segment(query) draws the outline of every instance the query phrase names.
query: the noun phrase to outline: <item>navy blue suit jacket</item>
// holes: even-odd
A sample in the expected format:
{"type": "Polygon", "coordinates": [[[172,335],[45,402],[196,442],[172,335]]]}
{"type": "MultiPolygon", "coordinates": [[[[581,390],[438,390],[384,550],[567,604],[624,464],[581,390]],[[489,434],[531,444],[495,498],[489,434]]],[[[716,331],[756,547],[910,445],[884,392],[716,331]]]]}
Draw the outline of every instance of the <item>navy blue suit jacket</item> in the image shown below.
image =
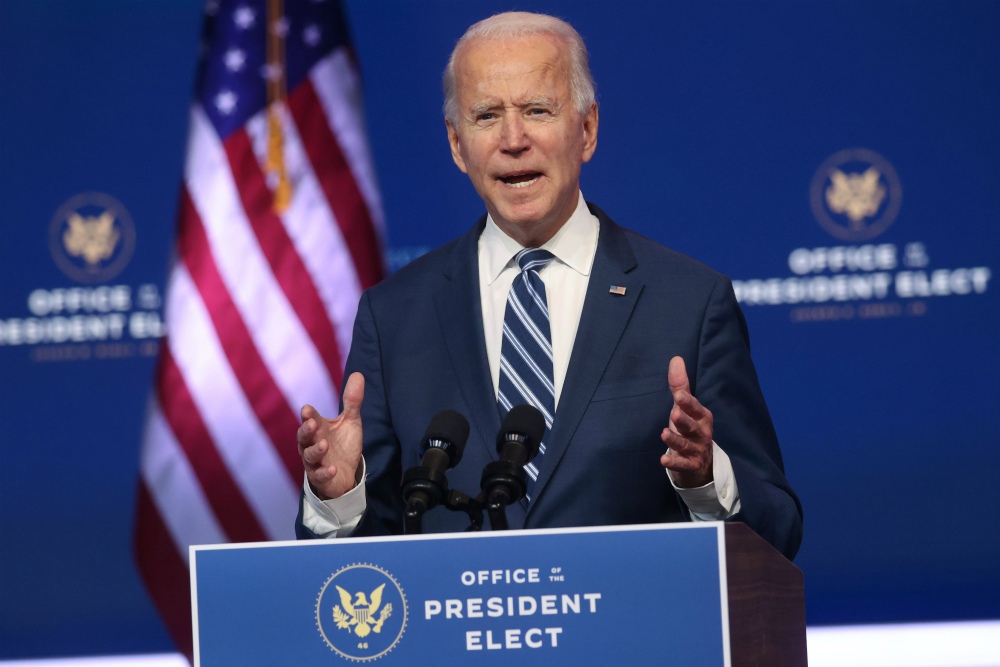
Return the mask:
{"type": "MultiPolygon", "coordinates": [[[[531,505],[522,500],[507,509],[510,528],[539,528],[683,521],[689,518],[659,461],[665,449],[659,435],[669,419],[672,402],[667,380],[668,361],[677,354],[685,359],[694,395],[714,414],[714,437],[732,461],[741,499],[741,512],[734,518],[744,522],[791,559],[801,541],[801,507],[784,474],[778,443],[750,356],[747,328],[729,280],[706,266],[614,224],[599,208],[589,205],[601,222],[598,246],[576,340],[531,505]],[[608,293],[611,285],[626,287],[624,296],[608,293]]],[[[495,439],[501,423],[485,349],[478,275],[478,239],[485,225],[485,216],[468,233],[420,258],[362,295],[346,371],[360,371],[367,381],[362,409],[368,509],[355,534],[399,533],[402,529],[402,504],[399,488],[402,471],[420,463],[419,442],[432,416],[446,407],[466,415],[472,428],[462,462],[448,473],[449,486],[476,496],[483,467],[496,458],[495,439]]],[[[437,508],[424,515],[424,532],[462,531],[469,523],[466,515],[437,508]]],[[[312,535],[298,523],[300,537],[312,535]]]]}

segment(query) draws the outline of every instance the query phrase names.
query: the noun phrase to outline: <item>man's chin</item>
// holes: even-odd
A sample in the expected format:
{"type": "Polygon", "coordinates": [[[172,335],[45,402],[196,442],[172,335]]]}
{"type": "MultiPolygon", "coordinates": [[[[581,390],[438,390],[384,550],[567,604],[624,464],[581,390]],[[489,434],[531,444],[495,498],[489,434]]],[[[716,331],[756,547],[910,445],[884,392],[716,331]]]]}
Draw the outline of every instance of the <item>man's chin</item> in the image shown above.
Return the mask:
{"type": "Polygon", "coordinates": [[[500,227],[508,226],[514,228],[530,228],[543,223],[545,218],[544,212],[540,207],[526,206],[505,206],[498,209],[498,215],[494,215],[494,219],[500,227]]]}
{"type": "Polygon", "coordinates": [[[494,221],[500,229],[509,236],[525,246],[539,246],[549,240],[558,230],[561,225],[556,223],[552,217],[537,211],[530,212],[522,210],[514,211],[508,210],[502,212],[500,216],[494,216],[494,221]]]}

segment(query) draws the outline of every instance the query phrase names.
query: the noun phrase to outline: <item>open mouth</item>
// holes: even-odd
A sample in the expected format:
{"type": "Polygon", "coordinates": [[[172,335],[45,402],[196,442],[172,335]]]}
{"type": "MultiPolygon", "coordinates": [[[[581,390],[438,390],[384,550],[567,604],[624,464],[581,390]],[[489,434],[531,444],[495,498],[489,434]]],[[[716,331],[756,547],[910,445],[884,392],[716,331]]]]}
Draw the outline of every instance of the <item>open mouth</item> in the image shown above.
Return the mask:
{"type": "Polygon", "coordinates": [[[524,188],[529,186],[536,182],[540,177],[541,174],[537,172],[528,172],[522,173],[512,174],[500,177],[500,180],[508,186],[514,188],[524,188]]]}

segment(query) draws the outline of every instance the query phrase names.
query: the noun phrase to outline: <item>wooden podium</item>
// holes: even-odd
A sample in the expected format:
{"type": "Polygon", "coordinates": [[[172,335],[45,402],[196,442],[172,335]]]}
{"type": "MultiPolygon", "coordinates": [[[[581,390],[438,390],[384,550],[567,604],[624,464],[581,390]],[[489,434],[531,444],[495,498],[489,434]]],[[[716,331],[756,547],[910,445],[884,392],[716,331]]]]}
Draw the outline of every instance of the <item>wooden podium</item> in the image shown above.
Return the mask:
{"type": "Polygon", "coordinates": [[[726,559],[730,635],[729,641],[733,667],[750,666],[807,666],[806,630],[803,575],[799,569],[742,523],[725,523],[726,559]]]}
{"type": "Polygon", "coordinates": [[[800,667],[807,664],[802,572],[741,523],[702,523],[500,532],[191,547],[191,567],[196,665],[333,665],[372,662],[393,665],[639,665],[800,667]]]}

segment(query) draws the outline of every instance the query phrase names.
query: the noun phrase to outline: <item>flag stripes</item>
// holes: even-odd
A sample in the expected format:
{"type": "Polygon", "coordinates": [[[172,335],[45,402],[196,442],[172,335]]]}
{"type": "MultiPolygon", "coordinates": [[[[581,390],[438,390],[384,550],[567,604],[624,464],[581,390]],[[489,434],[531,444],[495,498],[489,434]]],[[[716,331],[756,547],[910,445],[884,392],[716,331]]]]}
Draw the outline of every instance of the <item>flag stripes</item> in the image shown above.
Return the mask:
{"type": "Polygon", "coordinates": [[[234,180],[240,184],[239,192],[244,210],[272,272],[295,313],[305,328],[316,349],[322,357],[335,387],[342,383],[342,356],[337,347],[332,325],[314,285],[278,216],[273,209],[274,198],[265,181],[265,177],[245,131],[237,130],[224,143],[234,180]]]}
{"type": "Polygon", "coordinates": [[[347,161],[356,183],[365,201],[376,230],[382,230],[384,225],[373,161],[368,146],[363,114],[356,113],[362,99],[362,89],[360,77],[351,50],[339,48],[331,56],[318,61],[310,74],[309,79],[327,117],[336,142],[347,161]]]}
{"type": "Polygon", "coordinates": [[[191,628],[191,588],[179,585],[188,577],[187,552],[182,558],[174,546],[172,535],[163,522],[162,515],[155,505],[145,480],[140,480],[137,497],[135,545],[137,563],[150,595],[157,605],[162,619],[181,653],[189,657],[194,653],[191,628]]]}
{"type": "MultiPolygon", "coordinates": [[[[224,146],[203,114],[196,107],[193,114],[192,133],[196,139],[194,155],[204,157],[204,162],[194,157],[189,160],[185,181],[197,214],[203,225],[224,285],[244,320],[247,330],[276,383],[287,397],[290,405],[297,406],[307,402],[318,407],[336,405],[338,388],[275,277],[243,207],[239,187],[228,168],[224,146]],[[302,363],[288,363],[297,359],[302,363]]],[[[359,292],[353,292],[354,310],[345,311],[337,327],[351,329],[359,292]]],[[[333,265],[315,279],[329,281],[351,271],[339,270],[337,265],[333,265]]],[[[320,225],[324,222],[314,215],[299,224],[320,225]]]]}
{"type": "Polygon", "coordinates": [[[383,217],[360,111],[360,80],[354,68],[339,3],[289,3],[282,29],[288,46],[287,99],[272,100],[281,133],[268,126],[262,90],[273,71],[264,61],[266,11],[263,0],[209,2],[205,53],[191,118],[179,208],[176,255],[168,282],[165,312],[166,328],[144,437],[137,497],[135,548],[141,574],[179,649],[190,656],[192,645],[187,559],[189,544],[291,539],[303,473],[295,442],[299,406],[309,402],[323,414],[337,415],[343,370],[361,290],[381,280],[383,217]],[[281,160],[293,193],[286,209],[275,210],[272,176],[264,168],[269,150],[281,160]]]}
{"type": "MultiPolygon", "coordinates": [[[[268,434],[272,443],[279,445],[298,427],[295,414],[276,385],[260,355],[241,316],[224,284],[211,255],[207,237],[197,214],[189,204],[189,199],[184,197],[183,209],[185,214],[181,221],[178,242],[180,254],[196,286],[212,322],[230,366],[236,375],[243,393],[250,403],[260,423],[268,434]]],[[[293,479],[298,476],[301,466],[296,453],[285,455],[284,448],[279,448],[279,453],[293,479]]]]}
{"type": "Polygon", "coordinates": [[[320,183],[350,251],[362,288],[369,287],[380,279],[382,272],[382,259],[373,223],[364,200],[348,164],[332,131],[312,84],[308,80],[289,95],[289,107],[296,125],[302,134],[311,137],[305,147],[316,172],[320,177],[320,183]]]}
{"type": "MultiPolygon", "coordinates": [[[[271,539],[291,537],[291,530],[288,526],[288,506],[294,506],[301,477],[292,478],[285,470],[275,447],[254,414],[253,409],[240,387],[236,373],[229,363],[213,328],[212,321],[186,269],[181,265],[174,272],[168,291],[167,320],[175,324],[174,330],[165,341],[166,350],[176,362],[200,416],[231,476],[271,539]]],[[[167,507],[173,512],[187,504],[185,496],[171,496],[167,507]]],[[[166,403],[168,396],[161,396],[161,401],[166,403]]]]}
{"type": "Polygon", "coordinates": [[[188,459],[215,516],[230,541],[257,541],[266,539],[266,535],[232,477],[228,467],[222,459],[206,427],[168,348],[161,354],[158,372],[158,389],[166,421],[188,459]]]}
{"type": "MultiPolygon", "coordinates": [[[[150,417],[147,423],[149,439],[156,438],[160,446],[151,450],[143,457],[140,484],[148,495],[147,481],[157,489],[157,499],[162,503],[156,511],[163,530],[159,532],[173,538],[173,543],[208,544],[225,542],[226,538],[214,515],[191,466],[169,428],[160,409],[150,410],[150,417]],[[183,498],[187,502],[177,502],[183,498]]],[[[188,555],[186,551],[180,556],[186,565],[188,555]]],[[[177,550],[168,548],[171,553],[177,550]]]]}

